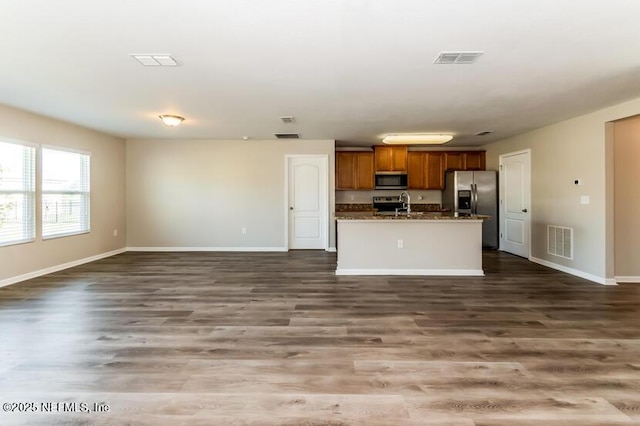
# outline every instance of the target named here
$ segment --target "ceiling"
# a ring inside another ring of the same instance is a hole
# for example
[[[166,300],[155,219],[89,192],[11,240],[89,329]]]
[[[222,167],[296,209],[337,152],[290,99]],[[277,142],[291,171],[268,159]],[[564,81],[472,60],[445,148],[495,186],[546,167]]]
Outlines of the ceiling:
[[[126,138],[272,139],[275,132],[299,132],[304,139],[336,139],[341,146],[371,146],[387,132],[445,132],[457,135],[447,146],[478,146],[640,96],[640,0],[309,0],[172,0],[122,0],[100,1],[72,0],[0,0],[0,103],[74,123]],[[477,63],[469,65],[442,65],[432,63],[442,51],[484,51]],[[142,67],[130,54],[170,54],[180,63],[178,67]],[[161,125],[158,114],[179,114],[187,118],[181,127],[171,128]],[[278,117],[293,115],[296,122],[285,125]],[[485,129],[494,132],[486,136],[474,136]]]

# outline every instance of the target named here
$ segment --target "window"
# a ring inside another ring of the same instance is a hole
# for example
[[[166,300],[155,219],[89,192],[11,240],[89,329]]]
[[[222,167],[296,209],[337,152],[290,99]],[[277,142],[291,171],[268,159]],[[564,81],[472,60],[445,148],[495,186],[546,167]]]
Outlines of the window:
[[[0,246],[33,241],[35,237],[35,148],[33,147],[14,143],[0,142]]]
[[[47,148],[42,148],[42,238],[51,238],[88,232],[90,228],[90,156],[86,154]]]

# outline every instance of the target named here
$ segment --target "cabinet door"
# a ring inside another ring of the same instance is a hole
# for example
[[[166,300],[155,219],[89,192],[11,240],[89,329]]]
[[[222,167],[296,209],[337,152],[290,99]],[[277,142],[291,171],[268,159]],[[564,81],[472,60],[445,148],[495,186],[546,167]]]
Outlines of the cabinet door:
[[[425,164],[426,162],[426,189],[444,189],[444,165],[445,155],[442,153],[434,152],[426,153]]]
[[[377,146],[374,148],[375,156],[375,171],[392,171],[392,147],[388,146]]]
[[[464,152],[446,152],[444,155],[444,170],[464,170]]]
[[[355,168],[356,164],[355,159],[355,153],[351,152],[336,152],[335,160],[336,164],[336,189],[355,189]]]
[[[407,159],[407,173],[408,189],[426,189],[425,164],[426,153],[422,152],[408,152]]]
[[[465,153],[464,164],[465,170],[486,170],[485,157],[485,151],[471,151]]]
[[[357,152],[355,158],[355,189],[374,189],[374,154],[371,152]]]
[[[375,152],[375,170],[383,172],[390,171],[407,171],[407,146],[375,146],[374,150]]]
[[[407,171],[408,167],[407,161],[408,159],[408,151],[406,146],[398,146],[392,148],[392,165],[393,171]]]

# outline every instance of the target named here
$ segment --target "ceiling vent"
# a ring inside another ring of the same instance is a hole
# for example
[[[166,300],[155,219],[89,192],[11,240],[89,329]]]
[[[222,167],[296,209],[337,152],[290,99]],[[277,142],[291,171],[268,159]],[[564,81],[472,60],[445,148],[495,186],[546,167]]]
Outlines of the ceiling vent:
[[[459,52],[441,52],[433,63],[437,64],[471,64],[475,62],[484,52],[480,51],[461,51]]]
[[[148,66],[152,67],[157,66],[177,66],[178,64],[176,60],[171,56],[167,54],[157,55],[142,54],[138,55],[129,55],[136,60],[144,66]]]
[[[300,134],[298,133],[274,133],[275,137],[278,139],[300,139]]]
[[[295,118],[292,116],[283,116],[279,119],[284,123],[293,123],[295,122]]]
[[[493,131],[483,131],[476,133],[475,136],[483,136],[493,133]]]

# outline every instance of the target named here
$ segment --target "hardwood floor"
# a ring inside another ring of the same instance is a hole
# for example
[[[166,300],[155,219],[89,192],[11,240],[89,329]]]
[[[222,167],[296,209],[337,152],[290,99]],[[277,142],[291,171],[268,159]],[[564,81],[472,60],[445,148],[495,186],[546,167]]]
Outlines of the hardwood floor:
[[[282,253],[127,253],[0,289],[0,402],[21,413],[0,412],[0,424],[195,425],[624,425],[640,424],[640,285],[602,286],[498,252],[484,253],[486,277],[361,277],[335,276],[335,253],[301,251]],[[85,412],[107,406],[109,412]]]

